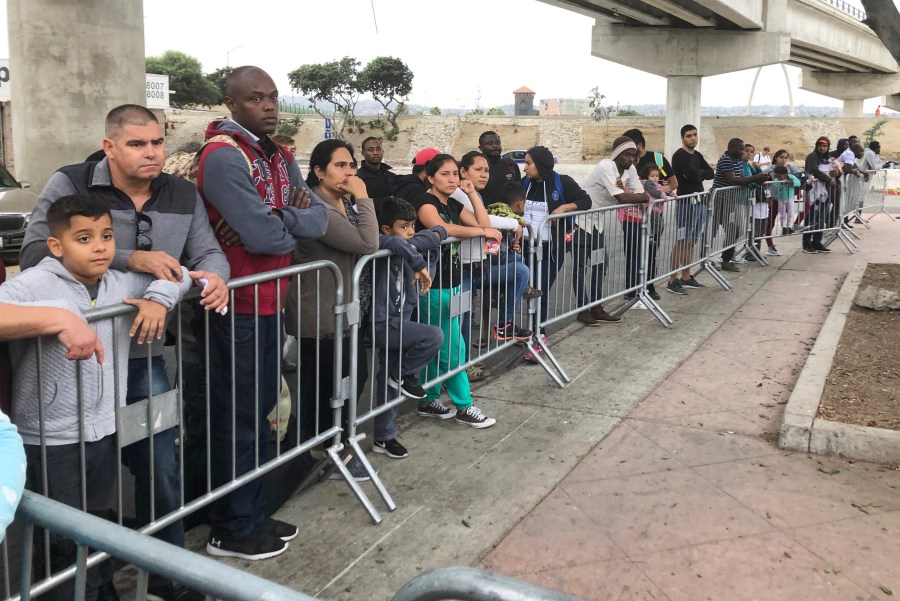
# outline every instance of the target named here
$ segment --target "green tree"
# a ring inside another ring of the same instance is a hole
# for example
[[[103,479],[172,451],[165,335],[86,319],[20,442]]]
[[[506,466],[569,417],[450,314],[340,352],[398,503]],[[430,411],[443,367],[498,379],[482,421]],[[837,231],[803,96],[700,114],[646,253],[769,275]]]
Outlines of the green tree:
[[[465,114],[467,115],[478,116],[483,115],[485,114],[484,110],[480,107],[476,107],[476,108],[470,110]]]
[[[223,67],[205,75],[206,79],[210,81],[219,91],[222,98],[225,96],[226,80],[228,76],[234,69],[229,66]]]
[[[400,59],[388,56],[380,56],[375,58],[365,66],[359,74],[358,81],[358,87],[360,92],[371,94],[376,101],[384,108],[387,114],[387,119],[394,129],[399,129],[396,118],[406,110],[405,102],[412,89],[413,73],[405,63]]]
[[[360,63],[350,56],[338,60],[319,64],[306,64],[288,73],[288,79],[292,89],[299,90],[308,97],[315,111],[323,117],[332,116],[336,120],[334,129],[338,138],[344,139],[344,132],[347,126],[355,122],[355,108],[359,97],[358,70]],[[319,105],[323,101],[332,104],[331,111]]]
[[[500,116],[506,115],[502,108],[498,107],[492,107],[487,113],[487,115]]]
[[[439,116],[443,113],[442,112],[440,108],[436,106],[434,106],[430,108],[429,113],[432,115]]]
[[[605,120],[606,124],[607,134],[609,127],[609,118],[614,110],[612,106],[602,103],[606,99],[605,95],[601,94],[598,87],[594,87],[590,92],[588,96],[589,104],[592,110],[592,118],[597,121]]]
[[[222,101],[216,86],[203,75],[200,62],[195,58],[178,51],[169,50],[157,57],[147,57],[145,66],[148,73],[153,73],[169,75],[169,88],[175,92],[171,97],[171,104],[176,107],[204,106],[209,107]]]
[[[617,116],[639,116],[643,115],[639,111],[631,109],[619,109],[617,112]]]
[[[863,143],[866,148],[870,142],[878,138],[882,133],[884,126],[888,123],[889,119],[886,117],[881,117],[869,128],[864,131],[864,139]]]

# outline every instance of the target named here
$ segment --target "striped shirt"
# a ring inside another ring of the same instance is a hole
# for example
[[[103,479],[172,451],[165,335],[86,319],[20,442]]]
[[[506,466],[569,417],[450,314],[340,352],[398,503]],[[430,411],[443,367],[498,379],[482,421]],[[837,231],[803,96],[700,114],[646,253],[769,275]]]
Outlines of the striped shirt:
[[[742,161],[739,159],[733,159],[726,151],[719,159],[716,165],[714,181],[711,189],[722,188],[738,184],[730,184],[726,179],[726,173],[730,171],[735,177],[743,177],[743,172]]]

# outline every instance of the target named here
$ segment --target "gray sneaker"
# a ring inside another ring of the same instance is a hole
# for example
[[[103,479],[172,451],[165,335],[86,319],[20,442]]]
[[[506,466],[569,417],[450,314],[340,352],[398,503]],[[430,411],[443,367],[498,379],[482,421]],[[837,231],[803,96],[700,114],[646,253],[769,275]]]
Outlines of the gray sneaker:
[[[667,291],[677,295],[687,295],[687,292],[683,288],[682,284],[680,280],[676,279],[676,280],[671,281],[667,284],[666,289]]]
[[[706,288],[707,286],[698,282],[693,275],[689,279],[685,280],[684,279],[680,280],[680,283],[683,288],[694,288],[692,289]]]

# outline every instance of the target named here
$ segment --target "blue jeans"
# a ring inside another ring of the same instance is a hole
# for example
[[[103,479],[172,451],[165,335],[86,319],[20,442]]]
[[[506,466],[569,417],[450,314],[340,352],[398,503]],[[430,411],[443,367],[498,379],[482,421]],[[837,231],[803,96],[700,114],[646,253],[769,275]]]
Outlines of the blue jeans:
[[[179,459],[175,444],[178,429],[174,427],[154,435],[153,458],[153,485],[150,481],[150,449],[149,438],[131,444],[122,448],[122,462],[135,477],[135,503],[138,525],[142,526],[181,507]],[[126,404],[130,405],[147,398],[152,394],[158,395],[172,390],[163,356],[154,356],[150,362],[147,357],[134,357],[129,359]],[[184,547],[184,532],[182,522],[178,521],[157,532],[154,536],[176,546]],[[154,515],[151,516],[150,494],[154,494]]]
[[[504,304],[498,314],[498,325],[504,326],[512,322],[515,311],[523,296],[529,284],[530,271],[524,261],[518,253],[508,253],[518,257],[509,259],[505,258],[500,262],[493,263],[488,270],[481,271],[481,264],[476,263],[464,267],[461,290],[465,292],[474,288],[482,290],[482,303],[489,302],[492,293],[504,292]],[[471,311],[460,315],[460,324],[467,349],[469,344],[471,316]],[[482,324],[482,328],[486,328],[487,324]]]
[[[210,373],[210,449],[213,487],[220,486],[266,462],[270,427],[267,417],[277,403],[280,387],[277,377],[281,346],[281,323],[278,315],[235,315],[233,335],[231,329],[231,316],[211,315],[210,320],[210,347],[209,351]],[[242,538],[248,536],[266,517],[261,481],[258,477],[218,501],[210,511],[211,537]],[[234,355],[234,372],[231,364],[232,343]]]

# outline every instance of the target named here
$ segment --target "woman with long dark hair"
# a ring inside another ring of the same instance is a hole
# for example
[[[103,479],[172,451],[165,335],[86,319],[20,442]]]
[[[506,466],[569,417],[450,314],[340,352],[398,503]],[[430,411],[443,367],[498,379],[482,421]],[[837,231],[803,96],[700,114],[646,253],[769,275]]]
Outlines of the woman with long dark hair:
[[[351,360],[355,360],[360,370],[356,388],[361,393],[367,378],[365,348],[360,344],[357,357],[351,359],[349,339],[350,326],[346,321],[341,331],[335,331],[334,306],[335,283],[330,274],[312,271],[302,273],[292,282],[286,305],[286,331],[299,339],[300,397],[299,426],[306,439],[332,427],[333,363],[335,340],[342,336],[342,374],[348,374]],[[352,146],[341,140],[325,140],[317,145],[311,153],[307,183],[315,194],[323,200],[327,208],[328,224],[326,232],[321,238],[298,245],[294,253],[294,263],[305,263],[321,260],[331,261],[341,270],[345,303],[350,292],[353,269],[360,256],[374,253],[379,247],[378,225],[373,200],[368,198],[365,183],[356,176],[356,162]],[[359,458],[353,457],[346,465],[356,480],[368,480],[369,476]],[[360,314],[365,314],[371,295],[371,282],[364,280],[361,285]]]

